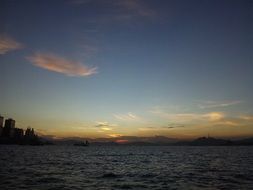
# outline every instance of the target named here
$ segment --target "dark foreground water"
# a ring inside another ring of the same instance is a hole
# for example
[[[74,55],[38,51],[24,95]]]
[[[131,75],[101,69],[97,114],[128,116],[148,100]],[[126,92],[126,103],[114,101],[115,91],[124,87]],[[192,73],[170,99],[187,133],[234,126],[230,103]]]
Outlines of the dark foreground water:
[[[209,189],[253,189],[253,147],[177,147],[135,146],[96,146],[85,147],[63,146],[43,146],[39,147],[23,146],[0,146],[0,189],[30,189],[34,190],[47,189],[58,189],[62,190],[67,189]]]

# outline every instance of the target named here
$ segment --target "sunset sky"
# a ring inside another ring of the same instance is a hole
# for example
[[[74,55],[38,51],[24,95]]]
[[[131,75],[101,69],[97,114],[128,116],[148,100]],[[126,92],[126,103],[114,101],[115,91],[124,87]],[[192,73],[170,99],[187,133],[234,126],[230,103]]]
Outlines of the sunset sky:
[[[181,138],[192,138],[209,134],[216,137],[228,137],[253,136],[253,0],[84,0],[0,0],[0,115],[14,118],[17,122],[17,127],[24,128],[31,126],[40,134],[61,137],[70,137],[74,136],[95,138],[100,137],[135,136],[149,136],[160,135]]]

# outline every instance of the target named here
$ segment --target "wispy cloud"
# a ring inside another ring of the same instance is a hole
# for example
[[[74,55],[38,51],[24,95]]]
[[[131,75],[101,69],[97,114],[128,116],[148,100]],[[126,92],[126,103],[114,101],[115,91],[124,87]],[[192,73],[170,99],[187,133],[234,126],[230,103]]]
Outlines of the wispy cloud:
[[[229,126],[239,126],[243,123],[239,121],[240,122],[230,119],[225,119],[218,122],[214,124],[216,125]]]
[[[240,115],[239,118],[246,121],[253,121],[253,115]]]
[[[33,55],[26,58],[33,64],[33,65],[47,70],[56,72],[64,74],[68,76],[80,76],[80,77],[92,75],[96,73],[97,73],[97,68],[95,67],[90,68],[85,65],[84,66],[81,62],[69,60],[62,57],[56,56],[58,55],[43,53],[36,53]]]
[[[224,117],[223,119],[210,123],[209,125],[221,126],[225,127],[223,126],[230,127],[240,127],[242,129],[241,127],[245,127],[249,126],[252,127],[253,123],[253,117],[251,116],[247,117],[249,116],[243,117],[245,116],[233,116],[229,117]]]
[[[191,122],[203,120],[204,121],[217,121],[223,119],[225,116],[225,114],[221,112],[217,112],[199,113],[168,113],[158,108],[156,108],[150,111],[150,112],[160,117],[168,120],[174,122]]]
[[[121,137],[123,135],[121,134],[109,134],[108,136],[115,138],[117,137]]]
[[[4,35],[0,35],[0,55],[6,54],[7,53],[11,51],[23,48],[23,45],[20,43],[9,37]]]
[[[199,114],[200,118],[205,119],[207,119],[209,121],[217,121],[222,119],[225,118],[225,114],[221,112],[212,112],[204,114]]]
[[[113,114],[114,117],[119,120],[126,121],[141,121],[141,118],[135,114],[134,114],[130,112],[126,114]]]
[[[237,100],[233,101],[226,101],[222,102],[214,101],[201,101],[199,105],[198,106],[199,108],[204,109],[211,108],[215,108],[226,107],[236,105],[241,103],[241,101]]]
[[[106,131],[110,131],[114,129],[114,127],[118,127],[117,126],[116,124],[110,124],[109,122],[103,121],[104,122],[99,121],[97,122],[96,123],[95,127],[99,128],[101,130]]]
[[[163,128],[171,129],[180,128],[184,128],[185,126],[185,125],[173,123],[169,123],[168,126],[164,126]]]
[[[171,122],[167,126],[159,127],[158,125],[158,128],[169,129],[178,129],[182,127],[183,128],[187,129],[194,128],[194,130],[198,129],[201,127],[248,127],[253,125],[253,115],[248,114],[248,115],[239,114],[235,115],[230,115],[227,113],[221,112],[217,112],[195,113],[173,113],[167,112],[162,109],[158,107],[157,107],[149,112],[153,113],[156,116],[162,118],[165,122],[167,121]],[[153,131],[152,130],[152,128],[145,128],[145,130]],[[177,124],[179,122],[182,124]]]

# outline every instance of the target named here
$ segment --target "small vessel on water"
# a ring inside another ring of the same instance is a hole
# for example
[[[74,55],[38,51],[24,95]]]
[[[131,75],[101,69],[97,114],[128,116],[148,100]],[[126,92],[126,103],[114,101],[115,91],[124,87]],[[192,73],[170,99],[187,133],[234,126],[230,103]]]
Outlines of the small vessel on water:
[[[75,143],[74,146],[89,146],[89,142],[86,140],[85,142]]]

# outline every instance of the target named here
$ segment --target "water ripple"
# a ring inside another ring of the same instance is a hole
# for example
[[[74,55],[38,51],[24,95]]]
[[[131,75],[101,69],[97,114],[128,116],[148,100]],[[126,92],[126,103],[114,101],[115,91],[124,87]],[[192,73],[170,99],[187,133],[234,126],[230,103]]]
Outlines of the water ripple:
[[[47,189],[60,189],[64,190],[77,189],[104,189],[102,190],[117,189],[197,189],[215,190],[222,189],[253,189],[253,149],[250,147],[170,147],[114,146],[92,146],[88,147],[54,146],[31,147],[27,146],[0,146],[0,189],[32,189],[44,190]]]

